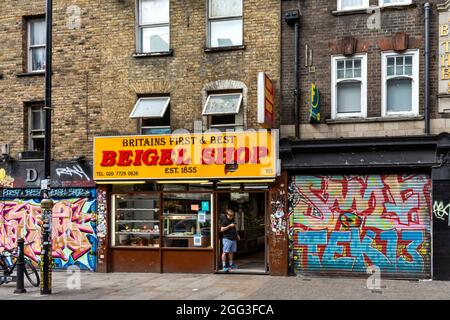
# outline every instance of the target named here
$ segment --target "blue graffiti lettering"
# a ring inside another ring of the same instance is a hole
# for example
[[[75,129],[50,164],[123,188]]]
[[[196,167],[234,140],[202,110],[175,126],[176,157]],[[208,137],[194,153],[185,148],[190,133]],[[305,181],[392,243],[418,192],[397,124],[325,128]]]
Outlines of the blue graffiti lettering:
[[[406,246],[407,258],[397,254],[399,236],[396,230],[387,230],[379,233],[379,239],[383,242],[384,253],[381,251],[379,243],[375,244],[377,234],[371,230],[367,230],[362,240],[359,228],[351,228],[350,231],[334,231],[330,233],[327,242],[327,230],[317,231],[307,231],[298,233],[298,244],[306,247],[307,263],[306,269],[313,270],[318,270],[322,269],[366,272],[369,263],[380,268],[383,272],[392,273],[399,271],[413,273],[418,273],[423,272],[424,266],[424,260],[418,250],[424,240],[422,230],[406,230],[401,232],[400,240],[411,242]],[[318,245],[326,245],[321,259],[318,250]],[[344,252],[344,247],[349,244],[350,252]]]
[[[308,267],[315,269],[320,269],[321,267],[320,259],[318,255],[317,245],[327,245],[327,234],[326,229],[322,231],[311,231],[299,234],[299,244],[307,245],[307,255]]]

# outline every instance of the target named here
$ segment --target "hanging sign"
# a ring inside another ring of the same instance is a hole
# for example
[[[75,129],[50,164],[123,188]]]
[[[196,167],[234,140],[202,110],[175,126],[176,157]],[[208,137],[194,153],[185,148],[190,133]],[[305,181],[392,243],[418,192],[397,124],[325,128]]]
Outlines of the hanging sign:
[[[263,128],[270,129],[274,127],[274,103],[275,99],[273,81],[263,72],[258,73],[258,122]]]
[[[320,105],[320,94],[318,89],[314,83],[311,84],[310,93],[310,117],[309,122],[312,123],[319,123],[321,118]]]

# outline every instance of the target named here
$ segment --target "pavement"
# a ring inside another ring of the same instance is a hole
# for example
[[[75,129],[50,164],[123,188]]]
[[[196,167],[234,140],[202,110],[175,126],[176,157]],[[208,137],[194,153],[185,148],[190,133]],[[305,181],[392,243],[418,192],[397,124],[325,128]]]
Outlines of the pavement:
[[[14,294],[15,283],[4,284],[0,286],[0,300],[155,300],[318,300],[340,300],[344,299],[361,300],[389,300],[393,299],[412,300],[419,299],[450,300],[450,282],[440,281],[381,280],[379,287],[374,289],[367,289],[367,279],[357,278],[345,278],[279,277],[264,275],[220,274],[199,274],[113,273],[106,274],[85,272],[77,273],[68,273],[60,271],[53,273],[52,295],[46,296],[41,296],[38,288],[31,287],[26,281],[26,294]]]

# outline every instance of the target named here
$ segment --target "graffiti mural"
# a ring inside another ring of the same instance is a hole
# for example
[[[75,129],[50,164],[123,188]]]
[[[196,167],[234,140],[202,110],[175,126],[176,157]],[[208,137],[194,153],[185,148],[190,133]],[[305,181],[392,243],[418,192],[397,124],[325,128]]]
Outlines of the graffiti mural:
[[[415,175],[376,175],[358,176],[354,175],[316,176],[297,176],[292,178],[289,189],[289,230],[291,262],[296,273],[334,271],[340,272],[365,273],[370,266],[380,267],[382,274],[426,277],[430,276],[430,263],[431,253],[430,244],[431,182],[429,176],[419,174]]]
[[[95,271],[96,265],[96,248],[97,244],[96,225],[96,201],[88,198],[56,199],[53,211],[52,223],[53,255],[55,268],[66,268],[72,265],[76,265],[82,269]],[[37,264],[40,258],[41,244],[41,230],[40,226],[41,210],[39,199],[12,199],[0,201],[0,251],[17,247],[17,240],[22,237],[26,240],[25,255]]]
[[[3,168],[0,168],[0,187],[5,188],[9,188],[13,186],[14,182],[14,178],[10,177]]]

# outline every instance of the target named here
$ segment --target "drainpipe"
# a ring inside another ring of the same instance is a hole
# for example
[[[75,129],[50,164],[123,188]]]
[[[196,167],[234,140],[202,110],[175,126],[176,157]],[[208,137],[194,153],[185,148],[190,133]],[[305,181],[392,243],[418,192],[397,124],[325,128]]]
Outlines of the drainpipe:
[[[299,48],[299,19],[300,15],[299,10],[292,10],[286,12],[284,17],[287,24],[294,25],[294,76],[295,78],[294,83],[294,89],[293,93],[294,97],[294,103],[293,103],[295,122],[295,138],[298,139],[300,138],[300,124],[299,101],[299,53],[300,55]]]
[[[295,121],[296,126],[295,135],[298,140],[300,137],[300,123],[299,100],[299,53],[300,55],[299,48],[299,23],[298,19],[295,25],[295,44],[294,61],[295,65],[294,72],[295,79],[294,100],[295,115],[296,123]]]
[[[428,2],[424,4],[425,22],[425,52],[425,66],[424,75],[425,79],[424,102],[424,112],[425,128],[424,132],[426,136],[430,134],[430,114],[429,105],[430,85],[429,81],[430,81],[429,77],[430,69],[429,71],[430,65],[429,67],[430,41],[429,17],[430,13],[430,5]]]

